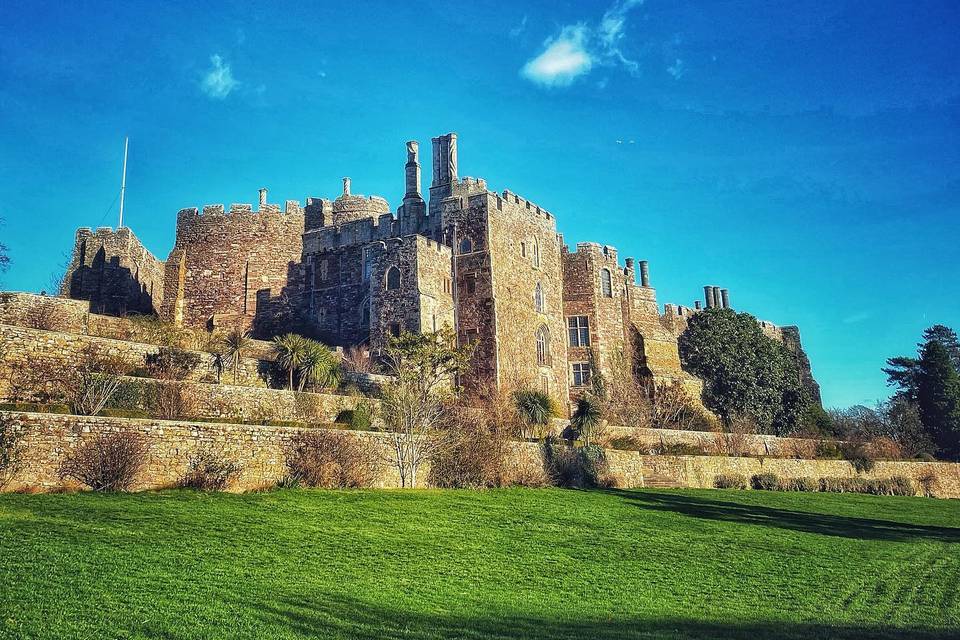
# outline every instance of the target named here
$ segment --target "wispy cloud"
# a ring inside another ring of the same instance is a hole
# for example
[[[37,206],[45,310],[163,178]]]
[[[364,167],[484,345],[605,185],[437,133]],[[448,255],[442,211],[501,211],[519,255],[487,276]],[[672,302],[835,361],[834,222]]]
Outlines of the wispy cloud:
[[[240,84],[234,78],[229,64],[225,64],[220,55],[215,54],[210,57],[211,66],[205,75],[201,83],[201,88],[205,94],[214,99],[224,99]]]
[[[596,26],[583,22],[562,27],[558,34],[547,39],[543,44],[543,51],[527,62],[521,70],[521,75],[531,81],[546,87],[568,86],[577,78],[586,74],[595,66],[606,65],[621,65],[633,73],[638,70],[638,63],[628,58],[621,49],[627,17],[631,9],[642,4],[644,0],[618,0],[602,16]]]
[[[586,48],[590,30],[584,24],[565,26],[557,37],[548,39],[544,44],[545,48],[541,54],[527,62],[521,71],[522,75],[533,82],[546,86],[566,86],[572,83],[574,79],[588,72],[593,65],[593,57]]]
[[[874,315],[868,311],[863,311],[851,315],[846,317],[842,319],[842,324],[858,324],[870,319]]]
[[[686,70],[682,59],[677,58],[673,64],[667,67],[667,72],[676,79],[680,79],[684,74]]]
[[[525,30],[527,25],[528,17],[527,15],[524,15],[521,21],[518,25],[511,29],[509,33],[510,37],[515,38],[519,37]]]

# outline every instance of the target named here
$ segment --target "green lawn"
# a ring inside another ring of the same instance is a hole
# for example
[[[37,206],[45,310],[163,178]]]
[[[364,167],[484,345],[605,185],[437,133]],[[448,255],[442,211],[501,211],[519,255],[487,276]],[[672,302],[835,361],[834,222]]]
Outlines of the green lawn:
[[[0,637],[7,638],[526,638],[675,638],[960,637],[960,501],[747,491],[587,491],[517,489],[492,491],[284,491],[244,495],[204,494],[177,491],[120,495],[0,495]]]

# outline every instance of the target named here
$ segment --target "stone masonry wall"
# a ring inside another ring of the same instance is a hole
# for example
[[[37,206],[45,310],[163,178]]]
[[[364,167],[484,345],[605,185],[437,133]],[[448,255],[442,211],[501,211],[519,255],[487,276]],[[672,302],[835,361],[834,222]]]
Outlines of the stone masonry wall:
[[[182,210],[178,213],[176,243],[167,260],[164,285],[165,295],[160,314],[163,319],[178,325],[197,327],[217,326],[255,328],[259,316],[267,324],[277,312],[281,296],[297,279],[302,256],[305,213],[296,201],[289,201],[283,214],[276,205],[265,205],[255,213],[250,205],[232,205],[226,214],[222,205],[205,206],[201,214],[196,208]]]
[[[2,354],[0,361],[0,399],[9,399],[10,389],[40,364],[66,369],[82,358],[86,350],[92,348],[99,353],[119,358],[132,369],[143,367],[147,356],[158,353],[159,347],[153,345],[82,335],[32,329],[0,324],[0,350]],[[254,358],[244,358],[241,363],[238,379],[242,385],[265,386],[263,372],[268,364]],[[188,377],[195,381],[213,376],[209,353],[195,352],[201,357],[199,367]],[[232,373],[224,373],[225,379],[229,379]],[[36,380],[30,377],[30,384],[37,384]]]
[[[70,263],[64,278],[62,291],[56,292],[74,299],[90,301],[91,308],[96,312],[117,315],[129,313],[154,313],[160,306],[164,293],[164,263],[146,249],[128,227],[122,227],[115,231],[110,228],[99,228],[95,232],[88,228],[78,228]]]
[[[140,473],[135,489],[150,489],[172,486],[182,477],[192,456],[201,451],[210,451],[223,458],[239,462],[243,470],[233,490],[248,490],[271,486],[285,476],[284,448],[301,429],[283,427],[71,416],[23,413],[6,413],[24,433],[22,467],[4,489],[11,490],[34,488],[49,489],[63,485],[57,474],[59,466],[81,442],[100,433],[125,431],[143,434],[150,446],[146,468]],[[766,471],[787,478],[854,477],[858,475],[849,462],[693,456],[650,456],[628,451],[606,450],[610,468],[626,489],[653,486],[712,487],[716,475],[738,473],[748,477]],[[960,465],[948,463],[898,462],[878,462],[872,472],[858,476],[866,478],[886,478],[903,475],[916,481],[924,474],[933,473],[937,480],[937,496],[960,499]],[[389,433],[344,432],[374,442],[377,459],[383,461],[377,486],[399,487],[399,476],[390,462]],[[515,465],[539,459],[540,445],[533,443],[515,443],[508,464]],[[418,475],[422,482],[429,476],[425,467]]]

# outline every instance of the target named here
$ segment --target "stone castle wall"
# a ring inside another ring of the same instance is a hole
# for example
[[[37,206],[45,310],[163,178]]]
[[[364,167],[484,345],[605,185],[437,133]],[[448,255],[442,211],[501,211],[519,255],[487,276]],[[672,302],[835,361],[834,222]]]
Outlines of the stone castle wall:
[[[276,206],[265,205],[255,212],[250,205],[232,205],[227,213],[222,205],[205,206],[202,212],[195,209],[183,209],[178,213],[176,243],[167,260],[164,281],[165,296],[160,311],[161,318],[177,325],[204,328],[230,327],[257,328],[257,321],[269,324],[273,316],[281,313],[281,297],[299,277],[306,220],[304,211],[296,201],[288,201],[286,209],[282,214]]]
[[[174,486],[184,475],[193,456],[204,450],[241,464],[242,472],[232,490],[251,490],[272,486],[286,475],[284,448],[302,429],[285,427],[71,416],[23,413],[6,413],[22,431],[24,455],[21,468],[5,486],[5,490],[52,489],[63,485],[57,473],[61,464],[80,443],[99,434],[122,431],[141,434],[150,446],[146,467],[138,477],[135,489],[153,489]],[[849,462],[781,459],[692,456],[651,456],[629,451],[605,450],[611,471],[626,489],[653,486],[712,488],[716,475],[737,473],[747,477],[759,473],[773,473],[785,478],[855,477],[870,478],[909,477],[917,482],[925,473],[936,476],[936,496],[947,498],[960,498],[960,465],[947,463],[901,462],[878,462],[871,473],[858,474]],[[391,462],[390,433],[343,432],[372,442],[377,459],[382,461],[376,486],[400,487],[399,476]],[[533,443],[514,443],[507,462],[511,467],[541,460],[540,445]],[[428,468],[421,468],[419,475],[421,486],[428,476]]]
[[[88,228],[81,228],[77,230],[73,251],[60,292],[55,292],[77,300],[88,300],[94,312],[115,315],[123,315],[127,313],[154,313],[159,307],[164,295],[164,263],[152,255],[126,226],[115,230],[108,228],[100,228],[94,231]]]

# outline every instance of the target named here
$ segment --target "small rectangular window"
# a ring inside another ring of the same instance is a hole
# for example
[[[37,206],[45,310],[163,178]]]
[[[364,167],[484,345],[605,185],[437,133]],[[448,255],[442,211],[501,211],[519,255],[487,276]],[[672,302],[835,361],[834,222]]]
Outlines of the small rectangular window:
[[[586,347],[590,346],[589,326],[588,316],[570,316],[568,320],[569,343],[571,347]]]
[[[473,295],[476,291],[477,281],[477,274],[473,273],[465,275],[464,286],[464,290],[465,294],[469,295]]]
[[[389,326],[389,330],[390,334],[394,337],[399,337],[401,332],[401,327],[399,323],[391,323]]]
[[[572,363],[572,385],[575,387],[580,387],[587,386],[590,382],[591,375],[590,364],[585,362],[580,363]]]

